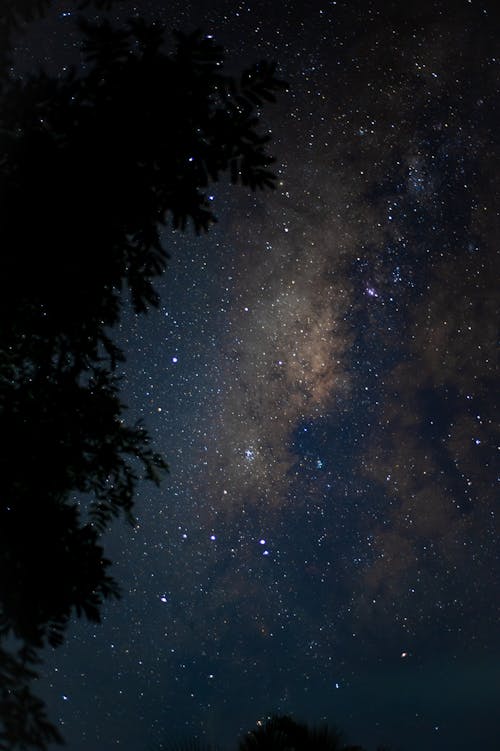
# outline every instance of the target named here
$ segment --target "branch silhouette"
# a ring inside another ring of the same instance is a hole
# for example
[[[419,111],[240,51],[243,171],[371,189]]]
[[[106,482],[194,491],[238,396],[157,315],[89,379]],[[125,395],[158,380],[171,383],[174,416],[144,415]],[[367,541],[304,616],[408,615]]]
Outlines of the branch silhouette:
[[[38,674],[33,650],[60,644],[73,614],[97,622],[105,599],[120,596],[99,538],[113,519],[121,515],[133,524],[133,501],[138,482],[144,478],[158,484],[168,465],[151,446],[149,435],[141,424],[127,425],[116,366],[125,357],[112,338],[128,298],[137,314],[160,304],[155,283],[166,268],[169,253],[162,242],[166,227],[207,231],[216,220],[208,200],[209,185],[226,173],[231,181],[255,190],[275,187],[268,135],[260,129],[259,110],[285,87],[275,74],[275,65],[263,60],[237,78],[224,75],[224,50],[202,34],[176,34],[174,52],[165,52],[165,28],[133,18],[121,29],[104,19],[95,24],[78,17],[85,67],[55,79],[41,70],[21,80],[12,80],[2,64],[0,123],[0,237],[3,251],[0,260],[0,411],[5,447],[0,457],[3,494],[0,503],[0,636],[6,643],[13,638],[25,652],[0,651],[0,668],[8,678],[0,707],[0,718],[12,748],[43,747],[61,736],[46,722],[43,707],[30,693],[29,682]],[[10,44],[12,29],[43,14],[49,2],[9,3],[0,31]],[[12,726],[11,700],[16,696],[24,707],[25,725]]]

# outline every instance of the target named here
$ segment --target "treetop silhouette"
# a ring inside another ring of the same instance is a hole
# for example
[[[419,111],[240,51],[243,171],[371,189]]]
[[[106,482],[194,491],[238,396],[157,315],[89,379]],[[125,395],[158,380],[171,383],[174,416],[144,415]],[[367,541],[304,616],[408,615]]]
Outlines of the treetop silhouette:
[[[274,715],[263,724],[248,732],[240,742],[238,751],[356,751],[355,747],[347,747],[343,745],[341,733],[334,727],[323,726],[316,728],[300,722],[287,715]]]

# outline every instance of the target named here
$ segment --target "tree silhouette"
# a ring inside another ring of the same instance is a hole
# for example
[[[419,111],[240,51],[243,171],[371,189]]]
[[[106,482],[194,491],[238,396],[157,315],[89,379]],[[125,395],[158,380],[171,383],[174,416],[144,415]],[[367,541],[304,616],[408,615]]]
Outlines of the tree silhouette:
[[[342,741],[342,734],[335,728],[331,728],[326,725],[318,728],[311,728],[307,724],[298,722],[291,717],[286,716],[272,716],[265,723],[250,731],[246,735],[240,742],[238,751],[364,751],[358,746],[345,746]]]
[[[248,732],[240,741],[238,745],[239,751],[365,751],[364,747],[357,745],[344,745],[342,733],[335,727],[324,725],[315,728],[294,719],[288,715],[273,715],[267,719],[265,723],[259,722],[257,727]],[[154,747],[159,751],[217,751],[217,747],[194,738],[178,742],[167,742]],[[388,747],[378,746],[376,751],[391,751]]]
[[[113,27],[106,19],[91,24],[82,17],[78,21],[86,67],[53,78],[42,70],[20,80],[8,76],[9,50],[0,60],[0,241],[0,412],[5,446],[0,456],[2,491],[0,502],[0,637],[17,648],[0,650],[0,669],[5,676],[0,705],[3,733],[0,748],[42,748],[59,733],[46,722],[43,705],[31,695],[28,683],[36,674],[35,650],[60,643],[72,613],[98,622],[104,598],[119,595],[99,538],[114,517],[122,515],[133,523],[133,495],[141,477],[158,483],[167,464],[150,446],[149,436],[140,424],[127,425],[115,368],[124,356],[111,337],[128,297],[137,314],[159,304],[155,282],[165,269],[168,255],[161,238],[164,226],[205,232],[215,220],[207,196],[209,185],[228,172],[231,181],[256,189],[272,188],[275,182],[267,149],[269,136],[260,131],[258,112],[284,85],[275,78],[275,65],[263,61],[235,78],[223,74],[224,50],[202,34],[176,35],[176,48],[170,55],[164,48],[165,28],[134,18],[123,28]],[[0,31],[6,44],[18,24],[44,13],[47,0],[8,3]]]
[[[0,647],[0,716],[2,724],[0,728],[0,750],[7,751],[18,748],[23,749],[34,748],[45,749],[50,742],[62,743],[62,738],[56,727],[48,720],[45,707],[42,701],[33,694],[30,687],[31,681],[37,678],[36,667],[40,661],[35,652],[27,646],[22,646],[16,655]]]

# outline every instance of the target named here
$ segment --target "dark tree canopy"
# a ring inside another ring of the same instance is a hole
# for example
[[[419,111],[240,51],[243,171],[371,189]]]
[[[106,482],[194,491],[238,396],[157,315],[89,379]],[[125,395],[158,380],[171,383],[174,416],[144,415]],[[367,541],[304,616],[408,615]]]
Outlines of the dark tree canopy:
[[[345,745],[342,733],[334,726],[322,725],[318,727],[312,726],[300,721],[289,715],[272,715],[264,722],[259,722],[256,727],[249,731],[241,738],[237,747],[239,751],[366,751],[361,745]],[[196,739],[190,739],[179,742],[168,742],[161,746],[161,751],[217,751],[218,747],[204,743]],[[378,746],[377,751],[390,751],[387,747]]]
[[[342,734],[335,728],[325,725],[319,728],[311,727],[304,723],[298,721],[287,715],[270,717],[265,723],[250,731],[246,735],[240,742],[238,751],[364,751],[359,747],[345,746],[342,740]]]
[[[141,477],[158,483],[167,464],[152,448],[142,425],[127,425],[115,366],[124,356],[113,341],[113,332],[128,297],[138,314],[159,303],[155,282],[165,269],[168,255],[161,239],[164,226],[205,232],[215,220],[207,199],[208,186],[227,172],[232,182],[255,188],[273,188],[272,160],[267,151],[269,136],[260,132],[259,109],[284,86],[276,79],[274,64],[259,62],[237,80],[223,73],[223,51],[209,37],[177,34],[174,53],[165,52],[165,29],[133,18],[125,28],[113,28],[107,20],[92,24],[80,17],[79,26],[86,66],[56,79],[41,71],[19,80],[9,77],[3,65],[0,86],[0,243],[0,415],[4,440],[0,463],[2,490],[0,501],[0,637],[15,641],[19,652],[0,652],[0,667],[12,683],[15,675],[25,691],[36,664],[36,649],[60,643],[73,613],[98,622],[104,598],[119,595],[99,538],[112,519],[121,514],[133,522],[133,494]],[[0,702],[2,721],[11,741],[18,736],[18,747],[44,747],[43,710],[32,698],[30,711],[13,712],[16,689],[4,689]],[[13,26],[43,13],[48,2],[8,3],[1,31],[8,40]]]

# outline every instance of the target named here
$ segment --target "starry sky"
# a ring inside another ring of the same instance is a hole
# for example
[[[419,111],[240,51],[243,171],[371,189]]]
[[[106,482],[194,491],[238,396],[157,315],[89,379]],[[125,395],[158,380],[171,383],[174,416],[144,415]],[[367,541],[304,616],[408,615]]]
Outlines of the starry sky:
[[[223,182],[213,186],[210,200],[220,221],[206,236],[165,230],[164,243],[172,258],[159,285],[161,307],[144,318],[127,311],[117,336],[128,357],[123,369],[123,397],[130,420],[142,419],[171,468],[160,489],[141,484],[136,501],[137,528],[116,522],[105,543],[124,597],[105,606],[102,624],[73,623],[64,646],[48,653],[39,689],[71,750],[159,751],[165,742],[193,736],[231,749],[239,736],[272,713],[291,713],[304,721],[338,723],[349,740],[373,749],[380,743],[405,751],[471,748],[498,749],[500,529],[496,490],[498,308],[500,25],[495,3],[481,0],[384,2],[375,0],[159,2],[117,4],[112,14],[118,21],[135,12],[188,32],[198,28],[226,47],[230,72],[261,58],[275,59],[290,89],[263,113],[263,126],[272,133],[278,190],[254,194]],[[58,2],[24,52],[55,69],[75,52],[71,3]]]

